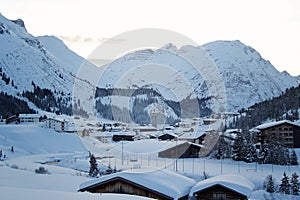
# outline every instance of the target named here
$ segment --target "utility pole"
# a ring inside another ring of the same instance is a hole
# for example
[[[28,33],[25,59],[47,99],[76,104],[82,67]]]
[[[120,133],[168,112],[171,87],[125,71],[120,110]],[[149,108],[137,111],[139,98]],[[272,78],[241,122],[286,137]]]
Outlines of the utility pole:
[[[123,141],[123,137],[122,139],[122,167],[124,164],[124,152]]]

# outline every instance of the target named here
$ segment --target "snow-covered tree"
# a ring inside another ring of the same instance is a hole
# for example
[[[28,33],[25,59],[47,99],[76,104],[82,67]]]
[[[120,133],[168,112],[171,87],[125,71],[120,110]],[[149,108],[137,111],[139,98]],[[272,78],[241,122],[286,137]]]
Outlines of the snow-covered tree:
[[[263,186],[267,192],[272,193],[276,192],[275,191],[275,181],[272,175],[268,175],[265,180]]]
[[[290,162],[290,158],[288,149],[276,141],[272,141],[272,142],[263,145],[262,152],[261,150],[259,158],[260,160],[262,159],[263,163],[268,164],[286,165],[287,164]]]
[[[297,156],[295,152],[295,150],[292,150],[290,157],[290,164],[293,165],[298,165],[298,160]]]
[[[239,134],[238,134],[233,144],[232,149],[232,159],[238,161],[242,161],[243,159],[243,154],[244,142],[243,137]]]
[[[289,178],[284,171],[283,178],[281,179],[281,183],[279,188],[279,192],[287,194],[290,194],[290,190],[291,186],[289,182]]]
[[[296,174],[298,173],[293,173],[292,176],[290,183],[291,185],[291,194],[294,195],[299,195],[300,188],[300,184],[298,178],[300,177]]]
[[[250,133],[246,134],[244,143],[243,152],[243,160],[246,162],[256,162],[257,160],[258,154],[257,156],[257,151],[255,147],[251,138],[250,134],[248,134]]]
[[[94,155],[92,154],[91,153],[89,164],[90,162],[89,176],[94,177],[96,177],[99,173],[99,171],[96,159]]]
[[[217,159],[228,158],[230,157],[231,147],[229,143],[225,141],[224,137],[222,136],[220,136],[218,141],[216,145],[215,146],[214,150],[211,155],[212,155],[212,157]]]

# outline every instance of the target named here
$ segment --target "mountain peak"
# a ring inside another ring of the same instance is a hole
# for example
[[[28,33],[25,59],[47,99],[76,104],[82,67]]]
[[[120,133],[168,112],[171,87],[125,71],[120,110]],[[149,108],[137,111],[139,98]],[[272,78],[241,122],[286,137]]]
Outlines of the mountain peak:
[[[16,20],[9,20],[12,22],[20,26],[26,30],[27,32],[24,21],[22,19],[18,19]]]
[[[178,50],[176,46],[171,43],[169,43],[167,44],[160,49],[162,49],[172,51],[177,51]]]

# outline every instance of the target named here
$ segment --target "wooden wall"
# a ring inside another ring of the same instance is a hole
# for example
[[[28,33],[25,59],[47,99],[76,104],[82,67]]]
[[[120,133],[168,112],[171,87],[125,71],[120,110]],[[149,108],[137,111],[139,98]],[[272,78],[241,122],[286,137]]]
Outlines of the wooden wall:
[[[172,199],[172,198],[158,194],[153,191],[146,189],[148,188],[144,188],[138,187],[138,186],[124,180],[120,179],[115,179],[117,180],[113,180],[101,185],[94,188],[88,190],[89,192],[96,193],[115,193],[126,194],[135,195],[153,198],[155,199],[168,200]]]
[[[229,200],[247,200],[247,197],[234,191],[224,187],[220,185],[216,185],[207,189],[194,193],[195,199],[200,200],[220,200],[224,199]],[[225,196],[225,198],[222,198],[222,196]]]

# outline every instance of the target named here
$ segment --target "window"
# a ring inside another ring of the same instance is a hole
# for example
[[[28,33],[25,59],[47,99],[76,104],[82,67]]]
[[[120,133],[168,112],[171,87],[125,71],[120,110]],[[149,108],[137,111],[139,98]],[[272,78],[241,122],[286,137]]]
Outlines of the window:
[[[226,194],[222,193],[214,193],[213,196],[213,200],[226,200]]]

